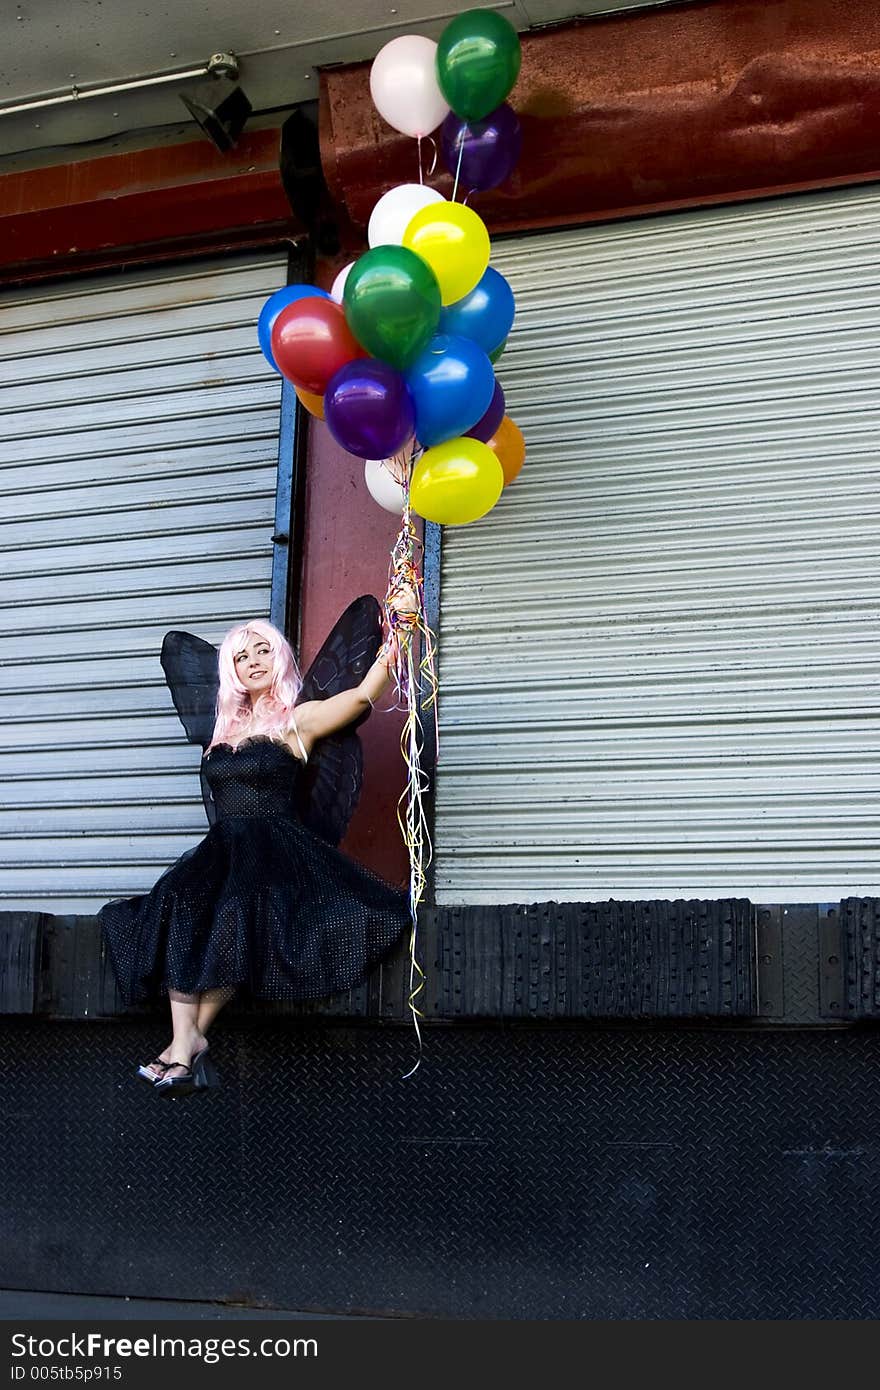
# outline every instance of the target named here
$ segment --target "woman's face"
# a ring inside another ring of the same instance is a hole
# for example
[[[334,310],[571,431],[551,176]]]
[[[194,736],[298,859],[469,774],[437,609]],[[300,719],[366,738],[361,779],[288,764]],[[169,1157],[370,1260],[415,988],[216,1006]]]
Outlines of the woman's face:
[[[252,702],[261,694],[269,690],[272,679],[272,658],[270,645],[266,639],[250,635],[246,643],[239,647],[234,656],[236,673],[249,694]]]

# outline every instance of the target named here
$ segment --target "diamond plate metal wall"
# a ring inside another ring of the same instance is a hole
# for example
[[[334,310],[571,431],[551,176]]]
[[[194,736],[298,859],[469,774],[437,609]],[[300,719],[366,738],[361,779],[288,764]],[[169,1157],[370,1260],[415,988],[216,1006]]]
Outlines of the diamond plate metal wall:
[[[809,1026],[828,1020],[839,1020],[845,1017],[842,998],[840,916],[838,904],[761,905],[756,910],[757,987],[761,1018],[768,1023]]]
[[[736,1023],[714,1027],[426,1028],[424,1062],[413,1077],[414,1039],[410,1029],[285,1022],[248,1024],[220,1017],[212,1041],[225,1085],[211,1094],[179,1102],[162,1101],[132,1075],[132,1066],[166,1040],[163,1020],[94,1024],[7,1019],[0,1022],[0,1062],[5,1140],[0,1286],[227,1300],[327,1311],[474,1318],[877,1318],[880,1314],[876,1253],[880,1239],[880,1110],[875,1104],[878,1038],[869,1030],[769,1031]]]

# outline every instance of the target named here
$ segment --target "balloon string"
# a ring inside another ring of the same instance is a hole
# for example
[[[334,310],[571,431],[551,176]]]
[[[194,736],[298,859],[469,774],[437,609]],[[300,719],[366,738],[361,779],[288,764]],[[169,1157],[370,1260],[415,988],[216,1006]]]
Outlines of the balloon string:
[[[424,988],[425,974],[417,959],[417,914],[426,886],[426,871],[432,859],[432,847],[423,798],[430,785],[422,764],[424,737],[420,711],[433,707],[437,723],[437,680],[434,636],[427,624],[424,606],[424,582],[419,558],[423,549],[410,514],[409,494],[412,460],[403,455],[394,455],[394,463],[403,465],[404,504],[401,528],[392,550],[385,610],[393,653],[392,673],[398,696],[397,707],[407,711],[401,738],[401,750],[407,771],[406,786],[398,801],[397,818],[408,853],[410,865],[409,900],[411,922],[408,1002],[418,1045],[418,1058],[403,1080],[413,1075],[421,1063],[422,1039],[419,1021],[424,1015],[415,1002]],[[415,612],[400,612],[390,606],[390,600],[404,586],[412,590],[416,600]],[[415,637],[421,638],[423,658],[417,667],[414,654]],[[420,702],[421,690],[428,691]]]
[[[468,130],[468,126],[465,123],[459,133],[459,147],[457,165],[455,175],[454,186],[451,201],[455,201],[458,187],[463,151],[465,134]]]
[[[430,179],[434,174],[436,170],[438,159],[438,147],[432,136],[424,137],[420,135],[417,137],[419,172],[419,182],[422,186],[426,178]],[[430,167],[423,176],[422,145],[423,138],[426,138],[430,144],[432,149],[432,158]]]
[[[417,960],[417,909],[423,895],[425,884],[425,869],[430,859],[430,845],[421,794],[427,789],[427,781],[420,765],[422,749],[421,732],[417,714],[413,717],[412,706],[402,736],[401,744],[410,774],[406,800],[406,810],[403,818],[398,808],[398,819],[410,849],[410,912],[411,918],[408,1004],[410,1009],[418,1047],[418,1055],[414,1065],[401,1079],[409,1079],[421,1064],[423,1047],[419,1021],[424,1015],[414,1002],[424,988],[425,974]],[[407,640],[405,654],[407,683],[412,690],[417,684],[411,640]],[[426,860],[424,847],[428,846]]]

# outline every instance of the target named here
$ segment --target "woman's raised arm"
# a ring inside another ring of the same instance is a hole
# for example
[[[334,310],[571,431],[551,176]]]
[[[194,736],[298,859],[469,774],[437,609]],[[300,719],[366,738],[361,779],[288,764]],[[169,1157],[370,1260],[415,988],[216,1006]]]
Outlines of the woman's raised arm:
[[[390,669],[396,654],[397,637],[392,633],[383,645],[375,661],[358,686],[323,700],[308,701],[297,708],[296,715],[297,728],[310,749],[312,743],[347,726],[375,704],[386,690],[391,680]],[[387,601],[398,613],[416,612],[416,598],[411,588],[405,587],[395,592]]]

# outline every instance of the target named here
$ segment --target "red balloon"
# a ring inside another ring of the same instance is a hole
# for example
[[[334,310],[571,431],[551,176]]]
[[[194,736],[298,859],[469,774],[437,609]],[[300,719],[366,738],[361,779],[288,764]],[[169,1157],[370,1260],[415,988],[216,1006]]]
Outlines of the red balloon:
[[[342,366],[356,358],[365,357],[366,353],[351,333],[341,306],[328,298],[308,297],[291,303],[279,313],[272,328],[271,339],[272,354],[281,373],[297,387],[315,395],[323,395],[329,381]]]

